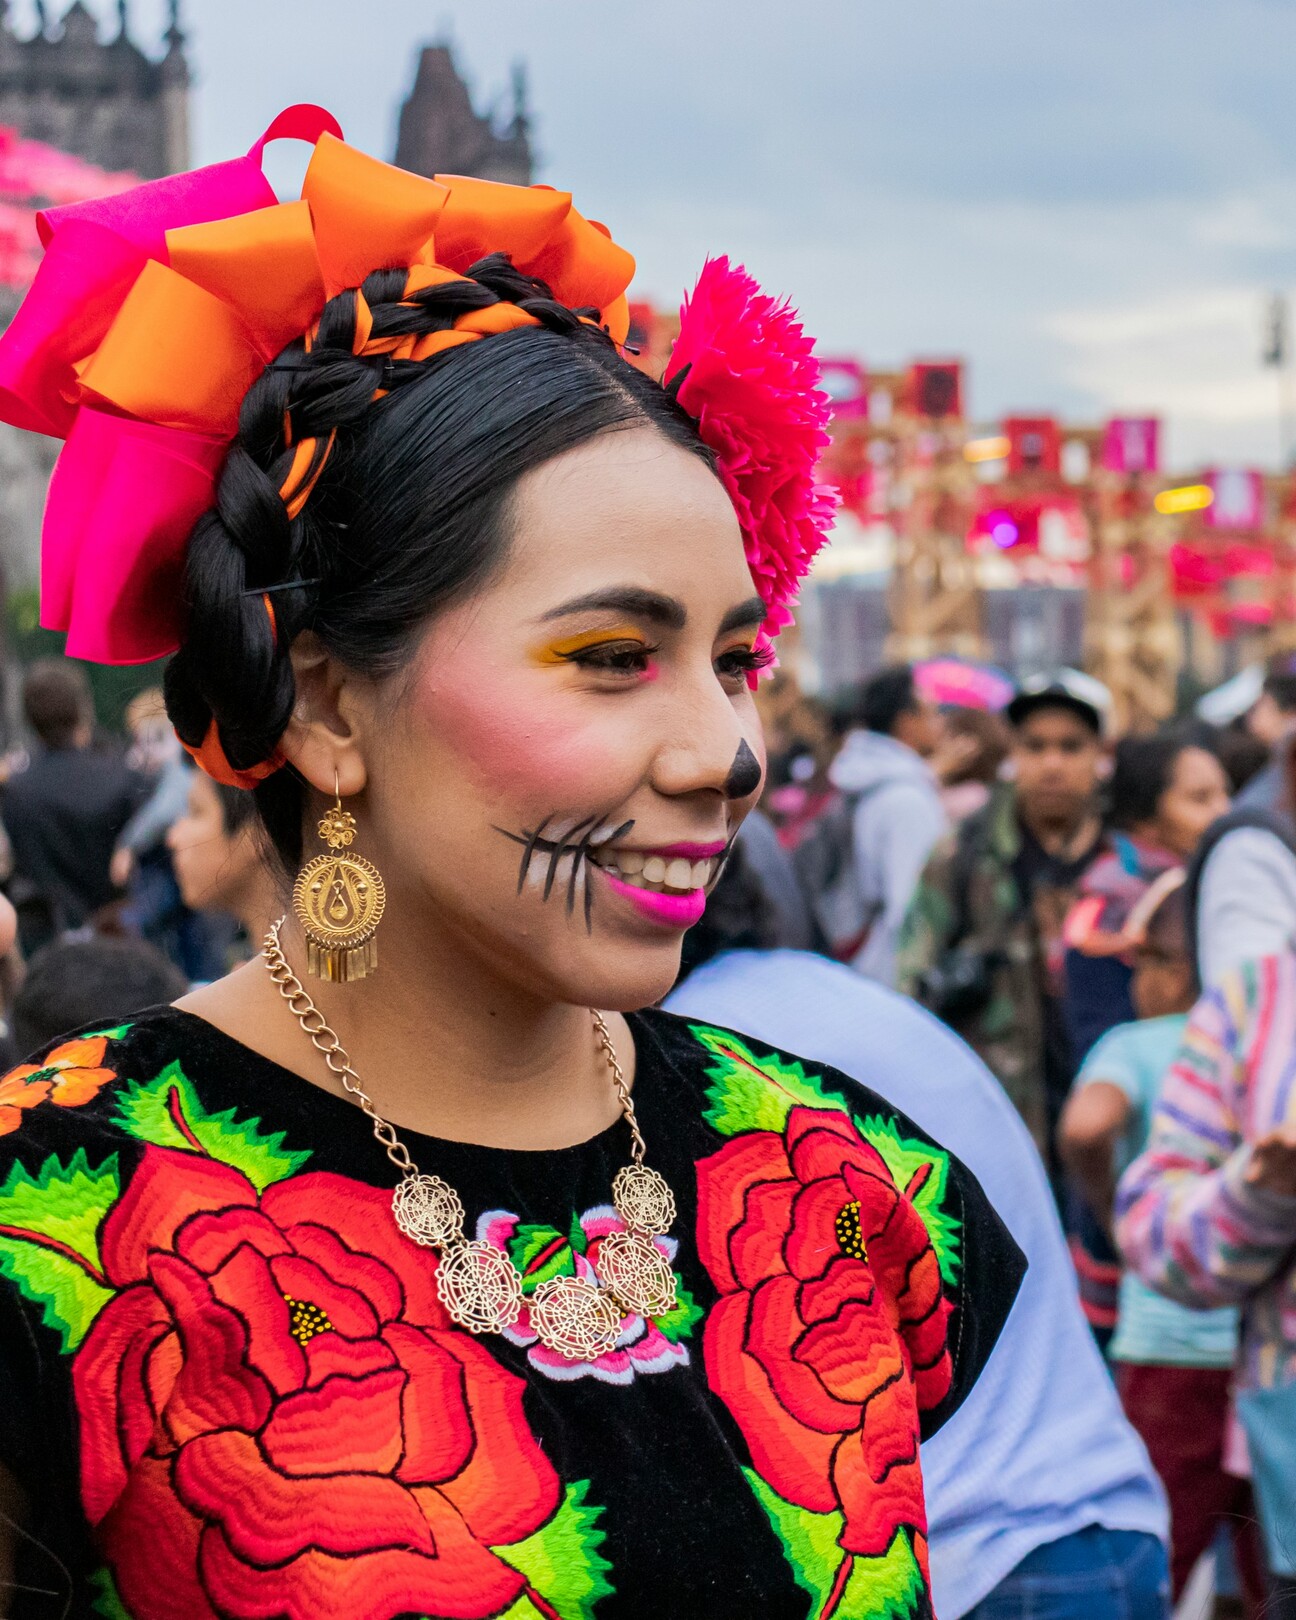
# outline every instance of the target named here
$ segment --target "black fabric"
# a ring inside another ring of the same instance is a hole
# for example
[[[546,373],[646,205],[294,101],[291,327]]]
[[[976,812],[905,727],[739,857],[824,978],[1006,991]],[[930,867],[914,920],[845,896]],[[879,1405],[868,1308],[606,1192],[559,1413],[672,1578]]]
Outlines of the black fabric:
[[[108,866],[119,835],[149,792],[148,782],[112,751],[96,748],[69,748],[41,752],[5,786],[0,809],[12,849],[22,949],[27,956],[62,932],[79,927],[115,897]]]
[[[342,1229],[347,1186],[391,1190],[396,1175],[353,1103],[296,1077],[189,1014],[161,1008],[107,1039],[55,1052],[36,1077],[89,1075],[61,1106],[56,1092],[28,1107],[0,1138],[0,1456],[31,1501],[30,1539],[22,1547],[12,1619],[92,1614],[91,1577],[101,1562],[78,1498],[78,1416],[71,1368],[101,1366],[89,1352],[109,1310],[123,1311],[121,1291],[94,1319],[73,1356],[38,1304],[13,1282],[12,1192],[49,1175],[51,1160],[91,1177],[115,1164],[122,1194],[98,1225],[99,1265],[107,1272],[143,1159],[166,1152],[171,1192],[147,1202],[147,1223],[165,1222],[173,1209],[222,1204],[225,1195],[192,1190],[232,1131],[309,1158],[261,1196],[265,1210],[281,1190],[294,1197],[317,1172],[341,1178],[310,1219]],[[565,1486],[588,1480],[588,1502],[598,1507],[611,1592],[597,1601],[596,1620],[707,1616],[714,1620],[801,1620],[815,1610],[743,1470],[754,1462],[740,1425],[709,1385],[705,1316],[717,1309],[718,1288],[701,1256],[698,1166],[738,1140],[717,1126],[713,1057],[683,1019],[652,1011],[630,1017],[637,1057],[634,1095],[651,1165],[665,1177],[678,1200],[676,1270],[702,1314],[686,1341],[687,1360],[616,1383],[589,1376],[564,1381],[537,1370],[527,1347],[490,1334],[470,1343],[525,1381],[524,1419]],[[443,1176],[464,1198],[470,1237],[479,1215],[495,1209],[565,1232],[583,1212],[608,1204],[613,1176],[629,1159],[629,1129],[621,1121],[586,1143],[559,1151],[507,1151],[402,1134],[422,1171]],[[942,1218],[951,1224],[960,1265],[948,1335],[953,1377],[948,1393],[923,1418],[929,1434],[957,1410],[993,1348],[1025,1270],[1025,1260],[966,1167],[942,1154]],[[835,1071],[811,1067],[809,1080],[830,1104],[847,1099],[856,1121],[920,1144],[931,1140],[885,1102],[886,1074],[871,1093]],[[155,1511],[144,1558],[163,1557],[156,1604],[121,1610],[140,1620],[189,1612],[173,1605],[193,1575]],[[139,1409],[150,1366],[113,1353],[110,1374],[125,1379],[125,1408]],[[148,1092],[151,1146],[123,1127],[123,1115]],[[53,1181],[48,1195],[66,1215],[76,1207],[82,1184]],[[748,1059],[771,1060],[771,1050],[745,1037],[735,1084],[746,1083]],[[172,1129],[193,1134],[204,1121],[193,1151],[162,1147]],[[755,1219],[749,1197],[734,1204],[733,1219]],[[920,1591],[909,1613],[930,1616],[930,1600]],[[730,1220],[713,1192],[711,1220]],[[384,1190],[374,1220],[391,1219]],[[328,1620],[343,1620],[354,1610],[332,1607]],[[59,1227],[74,1248],[86,1240]],[[381,1099],[381,1076],[369,1088]]]

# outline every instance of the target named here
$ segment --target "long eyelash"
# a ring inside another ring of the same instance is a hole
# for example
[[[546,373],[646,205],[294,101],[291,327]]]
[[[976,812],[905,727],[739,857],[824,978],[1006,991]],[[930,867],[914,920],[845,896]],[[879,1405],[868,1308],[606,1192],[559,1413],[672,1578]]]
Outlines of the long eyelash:
[[[598,667],[607,667],[606,659],[610,649],[613,656],[635,656],[650,659],[660,651],[659,645],[642,642],[632,642],[623,639],[597,643],[558,655],[561,661]],[[602,653],[606,662],[601,666],[597,656]]]
[[[721,656],[737,670],[746,673],[760,670],[768,667],[775,660],[776,652],[772,646],[753,647],[747,648],[739,648]]]

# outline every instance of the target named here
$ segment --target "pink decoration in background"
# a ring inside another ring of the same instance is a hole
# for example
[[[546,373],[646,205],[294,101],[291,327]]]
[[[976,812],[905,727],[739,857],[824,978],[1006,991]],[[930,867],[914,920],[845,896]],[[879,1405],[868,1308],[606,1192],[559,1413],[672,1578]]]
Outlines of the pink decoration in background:
[[[0,285],[25,288],[32,281],[40,261],[42,243],[38,228],[37,208],[80,203],[86,199],[114,195],[139,184],[138,177],[128,173],[112,173],[41,142],[22,138],[16,130],[0,125]]]
[[[839,420],[867,421],[869,413],[869,389],[867,371],[857,360],[846,358],[824,358],[819,359],[822,386],[829,398],[833,416]]]
[[[679,404],[698,420],[701,438],[716,453],[719,471],[737,511],[752,577],[768,611],[760,639],[768,641],[790,622],[800,583],[826,539],[838,503],[831,489],[815,481],[818,461],[829,440],[827,426],[832,408],[812,346],[790,305],[764,294],[746,270],[723,257],[709,260],[681,311],[681,329],[664,377],[668,385],[677,379]]]
[[[965,707],[997,712],[1005,708],[1013,696],[1015,688],[1011,677],[995,666],[949,656],[922,661],[914,666],[914,678],[923,697],[936,705]]]
[[[1228,468],[1208,471],[1204,480],[1213,492],[1213,503],[1203,511],[1203,521],[1208,528],[1226,530],[1251,530],[1260,528],[1264,520],[1264,483],[1262,473],[1254,469]]]
[[[1154,473],[1159,469],[1160,423],[1156,417],[1143,418],[1112,418],[1105,424],[1100,459],[1103,470],[1126,474]]]

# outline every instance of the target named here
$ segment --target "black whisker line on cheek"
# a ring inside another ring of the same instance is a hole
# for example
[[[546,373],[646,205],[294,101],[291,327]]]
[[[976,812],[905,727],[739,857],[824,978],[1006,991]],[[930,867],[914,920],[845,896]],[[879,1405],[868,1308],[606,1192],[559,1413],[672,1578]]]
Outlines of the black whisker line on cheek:
[[[587,934],[592,934],[592,916],[593,896],[592,875],[589,869],[590,863],[587,857],[585,876],[583,902],[584,920]]]
[[[600,829],[596,826],[582,843],[582,852],[584,856],[584,891],[583,902],[584,918],[587,934],[592,934],[592,921],[593,891],[591,866],[597,864],[592,860],[591,850],[594,833]],[[605,835],[600,841],[600,847],[613,844],[628,833],[635,825],[635,819],[631,818]],[[569,913],[572,908],[569,902]]]
[[[543,899],[547,901],[551,896],[560,860],[564,854],[569,852],[572,847],[572,840],[588,829],[596,826],[600,818],[596,814],[577,824],[561,839],[554,844],[543,890]]]
[[[577,882],[584,862],[586,869],[585,875],[586,887],[588,891],[589,879],[588,869],[590,854],[590,840],[598,828],[597,821],[581,840],[574,853],[571,872],[569,876],[566,901],[566,909],[569,916],[574,913]]]
[[[531,864],[545,827],[554,819],[552,813],[541,821],[525,841],[518,874],[517,893],[522,893]],[[507,834],[506,836],[515,837],[516,835]]]

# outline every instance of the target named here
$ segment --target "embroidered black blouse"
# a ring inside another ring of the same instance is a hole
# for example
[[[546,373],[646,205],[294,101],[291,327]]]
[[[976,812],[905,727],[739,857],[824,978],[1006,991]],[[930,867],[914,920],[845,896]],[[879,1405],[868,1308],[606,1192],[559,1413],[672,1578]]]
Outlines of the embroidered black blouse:
[[[0,1457],[29,1499],[12,1615],[248,1619],[665,1620],[931,1615],[918,1442],[954,1412],[987,1358],[1012,1303],[1025,1262],[969,1172],[872,1091],[726,1032],[653,1012],[634,1016],[636,1104],[653,1163],[674,1189],[680,1215],[661,1245],[679,1280],[679,1306],[661,1320],[628,1319],[616,1350],[593,1361],[570,1363],[538,1343],[525,1310],[507,1335],[474,1337],[450,1321],[435,1290],[435,1256],[403,1238],[390,1215],[395,1174],[354,1105],[288,1073],[193,1016],[167,1008],[66,1042],[0,1082]],[[628,1128],[622,1123],[564,1151],[513,1152],[406,1135],[417,1162],[458,1188],[476,1234],[511,1254],[530,1291],[556,1273],[591,1274],[603,1237],[621,1226],[610,1204],[611,1179],[629,1157]]]

